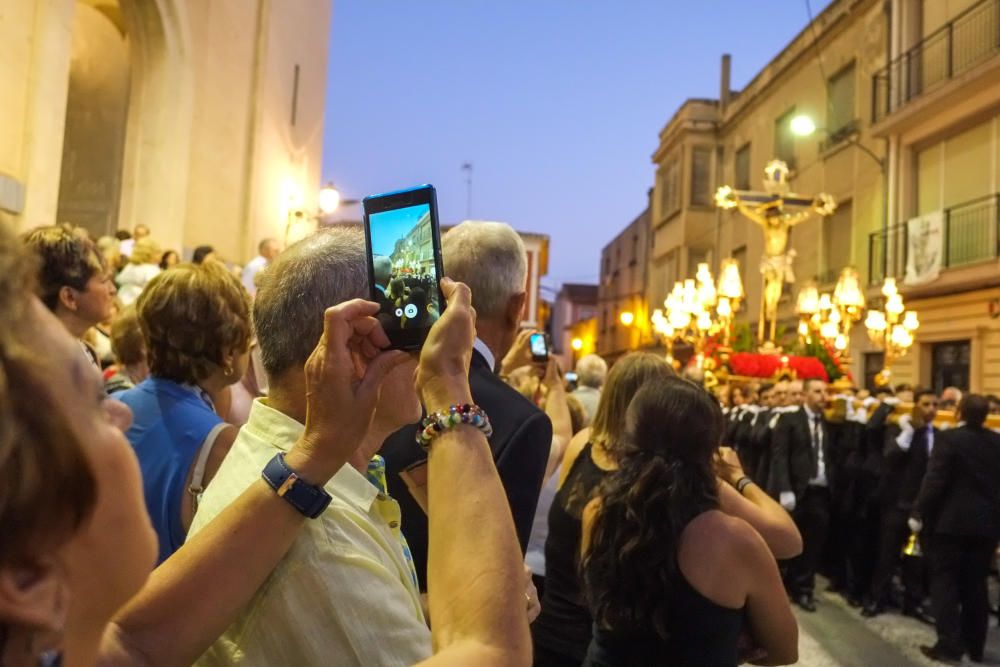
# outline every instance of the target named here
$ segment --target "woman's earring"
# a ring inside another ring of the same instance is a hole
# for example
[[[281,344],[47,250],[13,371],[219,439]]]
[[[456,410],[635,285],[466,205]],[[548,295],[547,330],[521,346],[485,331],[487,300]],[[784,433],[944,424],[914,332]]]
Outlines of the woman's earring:
[[[226,366],[224,369],[224,376],[228,378],[232,376],[234,371],[232,367]]]

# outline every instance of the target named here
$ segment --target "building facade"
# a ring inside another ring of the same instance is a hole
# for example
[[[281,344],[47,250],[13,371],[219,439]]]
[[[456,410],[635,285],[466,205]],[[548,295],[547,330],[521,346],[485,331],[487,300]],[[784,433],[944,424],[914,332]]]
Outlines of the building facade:
[[[560,356],[563,369],[572,369],[575,365],[575,360],[588,342],[574,333],[580,331],[576,325],[582,321],[593,321],[598,311],[598,286],[592,284],[564,283],[555,299],[550,320],[550,333],[554,353]],[[573,347],[574,338],[579,338],[579,350]],[[594,337],[591,333],[589,347],[593,348]]]
[[[598,293],[597,334],[596,352],[606,358],[613,359],[648,342],[649,335],[643,323],[649,321],[648,297],[646,293],[650,220],[650,212],[648,208],[602,249]]]
[[[0,85],[6,100],[0,115],[0,214],[20,229],[63,221],[81,225],[97,236],[145,223],[163,247],[184,250],[210,243],[225,257],[240,262],[252,256],[261,237],[294,240],[310,230],[319,190],[331,0],[285,3],[270,0],[18,0],[0,5],[0,41],[5,47],[0,63]]]
[[[913,350],[893,367],[895,377],[937,389],[950,385],[985,393],[1000,393],[1000,173],[1000,3],[996,0],[895,0],[892,4],[889,63],[871,76],[873,133],[888,143],[889,223],[885,230],[870,234],[869,274],[876,281],[887,275],[897,278],[908,307],[918,311],[921,323]],[[879,360],[877,352],[865,350],[874,366]]]
[[[719,99],[689,99],[662,129],[653,159],[656,169],[648,218],[647,300],[643,304],[632,272],[626,272],[617,257],[640,232],[633,223],[602,252],[598,350],[604,355],[653,344],[647,313],[660,306],[675,281],[693,276],[699,262],[707,262],[717,274],[721,258],[736,258],[747,295],[736,321],[755,325],[761,311],[763,236],[759,227],[738,212],[716,209],[712,195],[720,185],[760,190],[766,164],[775,157],[788,163],[791,190],[804,195],[830,193],[839,203],[833,216],[813,216],[790,230],[795,284],[786,284],[778,312],[786,342],[795,338],[795,296],[805,281],[815,280],[821,291],[831,291],[842,268],[852,266],[860,273],[870,307],[882,305],[880,288],[887,275],[896,278],[908,308],[918,310],[921,322],[913,349],[893,366],[893,380],[937,388],[952,384],[975,391],[1000,393],[1000,58],[1000,0],[835,0],[741,90],[731,91],[728,56],[723,56]],[[851,332],[851,372],[859,382],[873,377],[884,361],[860,321]],[[790,119],[807,114],[819,129],[810,137],[795,136]],[[626,308],[636,313],[634,326],[624,330],[617,316]]]

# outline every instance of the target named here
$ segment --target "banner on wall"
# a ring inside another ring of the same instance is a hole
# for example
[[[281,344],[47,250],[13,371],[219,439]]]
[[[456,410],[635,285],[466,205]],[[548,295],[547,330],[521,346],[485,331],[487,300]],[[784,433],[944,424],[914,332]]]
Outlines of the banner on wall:
[[[944,247],[944,221],[942,212],[938,211],[907,220],[906,250],[907,254],[904,285],[920,285],[936,280],[942,267]]]

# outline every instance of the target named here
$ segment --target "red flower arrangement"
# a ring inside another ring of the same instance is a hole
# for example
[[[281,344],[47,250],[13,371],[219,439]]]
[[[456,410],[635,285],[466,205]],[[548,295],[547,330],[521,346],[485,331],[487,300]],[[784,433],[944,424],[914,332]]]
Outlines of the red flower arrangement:
[[[793,372],[798,379],[820,379],[824,381],[829,381],[829,376],[826,369],[820,360],[814,357],[737,352],[730,355],[729,362],[729,368],[734,375],[763,378],[772,378],[782,370],[787,369]],[[787,364],[783,364],[783,360],[787,360]]]

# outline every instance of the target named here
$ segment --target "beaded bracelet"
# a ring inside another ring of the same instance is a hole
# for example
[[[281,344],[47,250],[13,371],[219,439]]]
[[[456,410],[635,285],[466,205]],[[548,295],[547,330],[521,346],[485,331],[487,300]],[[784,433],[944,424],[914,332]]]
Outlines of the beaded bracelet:
[[[424,450],[428,450],[433,439],[447,431],[461,424],[469,425],[479,429],[488,439],[492,434],[493,430],[489,418],[479,406],[471,404],[451,405],[447,412],[438,412],[427,415],[421,422],[421,428],[416,435],[416,441]]]

